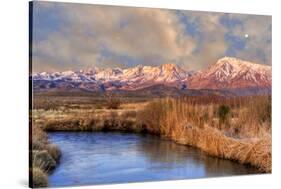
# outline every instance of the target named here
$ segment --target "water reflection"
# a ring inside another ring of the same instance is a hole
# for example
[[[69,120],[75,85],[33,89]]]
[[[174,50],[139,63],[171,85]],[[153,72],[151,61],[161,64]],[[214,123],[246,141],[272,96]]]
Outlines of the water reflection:
[[[60,146],[63,154],[60,165],[49,178],[50,186],[84,185],[89,184],[123,183],[130,182],[155,181],[177,179],[202,178],[202,177],[221,176],[244,174],[257,173],[256,169],[249,167],[230,161],[208,156],[204,153],[194,148],[176,144],[173,142],[165,140],[161,140],[157,137],[148,135],[141,135],[122,133],[50,133],[50,140]]]
[[[237,174],[244,174],[257,173],[257,170],[253,167],[244,165],[231,161],[222,159],[215,157],[209,156],[205,153],[200,150],[190,146],[180,145],[170,141],[162,139],[159,143],[159,138],[154,136],[143,136],[147,138],[141,141],[138,150],[146,154],[146,157],[152,162],[158,163],[159,162],[165,163],[173,168],[175,165],[182,166],[187,166],[195,164],[197,168],[201,166],[204,170],[206,176],[215,176],[219,172],[224,174],[231,175],[232,173]]]
[[[159,143],[159,138],[154,136],[145,136],[146,138],[145,140],[141,140],[138,150],[143,152],[151,163],[158,163],[160,162],[165,163],[162,169],[169,168],[173,168],[181,166],[189,167],[189,169],[196,168],[192,172],[196,173],[199,168],[203,173],[205,177],[209,177],[213,176],[239,174],[246,174],[257,173],[257,169],[253,167],[244,165],[231,161],[222,159],[215,157],[209,156],[205,153],[193,147],[182,145],[177,144],[173,142],[163,139]]]

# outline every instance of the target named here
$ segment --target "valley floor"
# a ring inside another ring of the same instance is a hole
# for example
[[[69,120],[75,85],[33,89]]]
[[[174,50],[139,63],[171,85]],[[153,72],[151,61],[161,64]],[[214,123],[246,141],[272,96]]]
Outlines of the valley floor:
[[[31,133],[59,131],[110,131],[141,132],[154,134],[181,144],[193,146],[198,148],[206,152],[210,155],[222,158],[229,159],[245,164],[250,164],[258,168],[262,172],[270,173],[272,164],[271,159],[271,97],[267,96],[251,97],[244,97],[227,99],[223,99],[215,97],[193,97],[150,99],[134,99],[109,97],[105,98],[79,97],[35,96],[34,103],[37,108],[32,111],[32,123],[33,130],[38,129],[39,131]],[[47,140],[43,141],[44,147],[37,149],[36,144],[37,141],[35,135],[32,138],[32,155],[39,152],[46,151],[46,146],[50,145]]]

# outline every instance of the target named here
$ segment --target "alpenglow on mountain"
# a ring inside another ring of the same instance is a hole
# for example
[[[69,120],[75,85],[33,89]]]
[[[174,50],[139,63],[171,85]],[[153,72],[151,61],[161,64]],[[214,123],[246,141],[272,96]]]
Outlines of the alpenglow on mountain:
[[[230,57],[225,57],[220,59],[205,70],[196,72],[192,71],[187,71],[174,64],[165,64],[158,66],[145,66],[139,65],[135,67],[124,69],[117,68],[109,69],[101,69],[95,68],[88,70],[56,72],[50,73],[43,72],[41,73],[36,73],[32,75],[33,83],[33,89],[36,91],[70,91],[75,90],[92,91],[135,90],[142,89],[156,85],[163,85],[176,88],[180,90],[195,89],[216,89],[238,91],[248,90],[271,92],[271,80],[272,82],[271,66],[258,64]]]

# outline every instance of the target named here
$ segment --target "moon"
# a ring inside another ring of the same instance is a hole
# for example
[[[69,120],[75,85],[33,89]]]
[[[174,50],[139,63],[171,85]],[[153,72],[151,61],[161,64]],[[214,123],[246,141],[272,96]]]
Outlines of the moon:
[[[245,34],[245,38],[248,38],[250,36],[247,34]]]

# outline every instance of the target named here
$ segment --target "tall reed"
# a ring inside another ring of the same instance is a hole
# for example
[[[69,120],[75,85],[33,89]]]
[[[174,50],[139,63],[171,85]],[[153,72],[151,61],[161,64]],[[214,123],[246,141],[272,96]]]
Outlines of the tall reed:
[[[271,101],[269,97],[249,97],[245,98],[225,99],[219,101],[210,99],[205,101],[198,101],[194,98],[167,98],[154,101],[147,105],[143,111],[140,111],[137,117],[138,122],[144,126],[148,132],[158,134],[164,137],[169,138],[179,143],[194,146],[199,148],[211,155],[234,160],[244,163],[248,163],[260,168],[261,171],[267,172],[271,172]],[[220,117],[219,110],[222,104],[229,107],[229,116],[223,118],[230,120],[222,122],[218,121]]]

